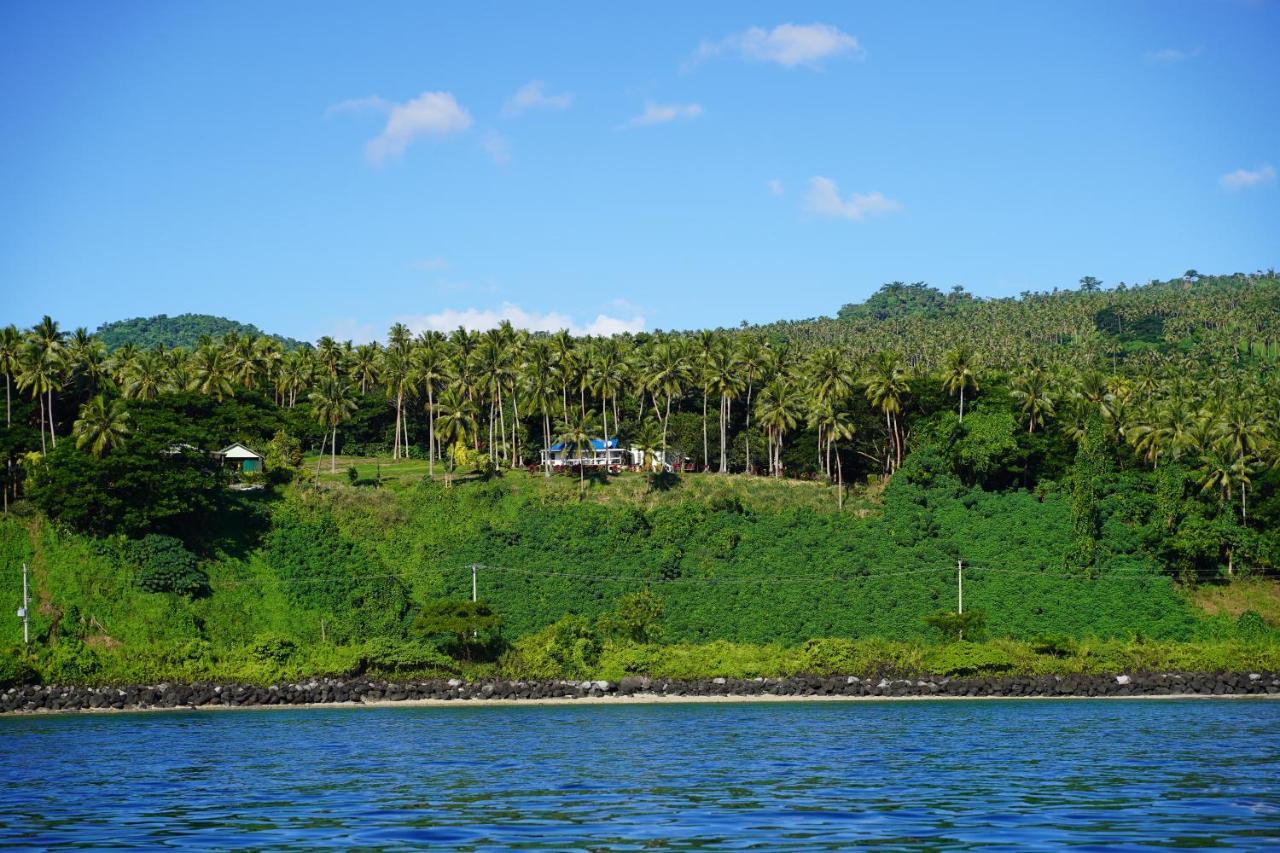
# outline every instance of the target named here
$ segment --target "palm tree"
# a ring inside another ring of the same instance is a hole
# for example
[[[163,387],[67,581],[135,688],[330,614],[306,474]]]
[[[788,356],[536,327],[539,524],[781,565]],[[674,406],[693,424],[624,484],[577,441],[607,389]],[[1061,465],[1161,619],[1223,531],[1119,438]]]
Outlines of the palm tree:
[[[1011,397],[1018,402],[1027,422],[1029,433],[1034,433],[1037,427],[1043,425],[1055,412],[1055,402],[1050,389],[1048,376],[1045,371],[1037,366],[1033,367],[1014,377],[1011,388]]]
[[[827,438],[829,448],[834,450],[837,478],[838,508],[842,509],[844,494],[842,466],[838,443],[842,441],[851,441],[855,434],[856,427],[849,413],[842,409],[833,409],[828,401],[818,413],[816,418],[821,424],[824,434]]]
[[[801,416],[799,397],[791,380],[785,376],[777,376],[763,387],[757,400],[757,419],[767,432],[769,443],[769,467],[772,477],[782,477],[781,453],[785,434],[798,424]]]
[[[739,394],[741,383],[733,351],[727,341],[720,340],[710,353],[704,367],[705,387],[719,396],[719,474],[728,474],[727,455],[727,427],[731,413],[731,401]]]
[[[682,350],[673,340],[663,339],[652,347],[644,381],[653,399],[655,411],[658,411],[658,398],[659,394],[665,397],[665,412],[658,415],[662,425],[662,452],[664,461],[667,457],[667,437],[672,401],[682,393],[686,376],[687,366]]]
[[[402,456],[402,446],[406,457],[408,448],[407,431],[403,412],[405,395],[416,377],[408,349],[402,346],[390,346],[381,356],[380,373],[390,398],[395,408],[395,424],[392,459],[397,460]]]
[[[47,412],[45,400],[52,402],[52,390],[59,385],[62,367],[61,359],[59,350],[45,347],[36,339],[30,338],[23,345],[20,356],[20,371],[17,378],[18,389],[30,391],[33,398],[39,401],[40,409],[40,424],[42,453],[47,449],[45,427],[48,422],[48,436],[56,448],[56,441],[51,414]]]
[[[122,400],[113,400],[108,408],[103,397],[100,393],[92,398],[82,406],[78,418],[74,423],[72,433],[76,439],[76,447],[82,449],[87,445],[94,456],[98,457],[122,445],[129,432],[129,415]]]
[[[642,467],[647,467],[654,471],[659,470],[659,452],[661,445],[661,429],[653,419],[646,419],[641,424],[634,441],[635,446],[642,453]]]
[[[158,350],[142,351],[123,371],[124,380],[123,391],[125,397],[133,399],[153,400],[167,388],[167,370],[163,356]]]
[[[752,409],[752,400],[754,385],[765,365],[765,350],[759,339],[753,335],[748,335],[741,338],[735,357],[739,375],[746,385],[745,418],[743,434],[745,453],[745,467],[747,472],[752,473],[749,432]]]
[[[193,355],[193,380],[192,389],[220,402],[226,398],[234,396],[234,388],[231,380],[228,359],[223,349],[213,345],[200,347]]]
[[[977,391],[979,387],[974,371],[972,350],[969,346],[961,344],[949,350],[944,358],[943,381],[943,389],[951,395],[959,394],[959,421],[963,424],[966,389]]]
[[[4,373],[6,392],[6,426],[10,426],[12,422],[11,387],[19,371],[22,345],[22,339],[17,327],[11,324],[0,329],[0,373]]]
[[[588,449],[595,450],[592,441],[598,430],[594,411],[577,414],[568,421],[562,421],[559,426],[557,440],[571,450],[573,456],[579,460],[578,466],[580,478],[579,498],[583,498],[585,491],[585,465],[582,460],[584,450]]]
[[[315,417],[331,434],[330,448],[331,452],[331,473],[336,473],[336,431],[338,426],[350,419],[357,406],[352,396],[352,386],[333,376],[328,376],[322,379],[316,390],[309,395]],[[322,440],[320,455],[317,461],[317,472],[323,454],[324,440]]]
[[[436,435],[435,393],[437,385],[442,383],[449,378],[449,361],[446,340],[439,331],[426,331],[420,335],[411,355],[413,367],[413,384],[425,388],[427,401],[428,427],[428,458],[429,476],[434,477],[434,462],[437,454]]]
[[[375,343],[361,344],[354,349],[351,366],[353,377],[358,384],[360,395],[366,394],[370,386],[376,384],[379,378],[378,369],[380,350],[379,346]]]
[[[870,404],[885,415],[887,429],[893,451],[893,464],[885,467],[895,469],[901,465],[903,456],[902,438],[899,423],[903,399],[911,390],[898,355],[890,351],[882,351],[875,360],[866,382],[865,396]]]
[[[477,429],[477,416],[475,404],[457,387],[449,387],[444,390],[436,404],[436,431],[442,445],[449,447],[446,470],[446,487],[451,487],[453,472],[456,466],[457,447],[464,444]]]

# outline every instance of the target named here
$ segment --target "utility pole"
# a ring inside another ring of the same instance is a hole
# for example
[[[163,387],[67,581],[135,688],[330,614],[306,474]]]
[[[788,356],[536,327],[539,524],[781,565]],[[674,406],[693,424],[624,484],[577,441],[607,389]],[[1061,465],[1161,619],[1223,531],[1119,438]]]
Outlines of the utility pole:
[[[474,604],[478,600],[477,593],[477,571],[478,567],[475,563],[471,565],[472,583],[472,593],[471,599]]]
[[[23,588],[22,601],[22,605],[16,613],[22,619],[23,627],[23,640],[24,646],[29,644],[29,600],[28,577],[28,568],[25,562],[22,565]]]
[[[957,562],[958,584],[958,614],[963,614],[963,562],[959,559]]]

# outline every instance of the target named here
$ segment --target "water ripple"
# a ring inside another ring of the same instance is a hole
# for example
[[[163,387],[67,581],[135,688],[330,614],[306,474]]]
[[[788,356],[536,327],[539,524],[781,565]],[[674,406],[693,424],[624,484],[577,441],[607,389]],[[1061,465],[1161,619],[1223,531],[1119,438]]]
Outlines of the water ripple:
[[[1258,848],[1280,843],[1280,702],[1195,700],[559,706],[339,709],[6,718],[0,724],[0,847],[400,848],[501,849],[846,849],[851,847],[962,848],[996,845],[1018,848],[1134,849],[1153,845]]]

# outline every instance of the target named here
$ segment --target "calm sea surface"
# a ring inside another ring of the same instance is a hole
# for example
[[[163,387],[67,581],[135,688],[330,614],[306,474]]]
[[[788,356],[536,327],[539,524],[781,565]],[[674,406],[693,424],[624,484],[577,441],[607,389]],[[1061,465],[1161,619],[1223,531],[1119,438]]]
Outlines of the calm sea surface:
[[[329,709],[166,713],[0,719],[0,847],[167,845],[206,848],[318,847],[507,849],[842,848],[853,846],[974,847],[993,843],[1015,848],[1075,846],[1111,849],[1152,845],[1262,847],[1280,845],[1280,701],[1105,701],[1105,700]]]

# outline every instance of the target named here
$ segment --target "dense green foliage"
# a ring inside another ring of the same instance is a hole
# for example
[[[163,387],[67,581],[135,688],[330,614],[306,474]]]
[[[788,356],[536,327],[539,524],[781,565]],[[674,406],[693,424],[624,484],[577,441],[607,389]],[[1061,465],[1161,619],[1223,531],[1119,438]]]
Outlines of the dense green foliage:
[[[243,323],[212,315],[187,313],[171,317],[163,314],[150,317],[129,319],[105,323],[93,333],[111,352],[129,345],[141,349],[184,347],[189,348],[199,347],[203,339],[221,338],[228,334],[258,337],[265,335],[255,325]],[[291,338],[277,335],[269,336],[289,350],[305,347],[304,343]]]
[[[836,317],[739,330],[587,339],[499,330],[413,336],[397,324],[384,344],[353,346],[323,338],[313,351],[237,330],[184,347],[107,346],[81,329],[67,335],[48,317],[31,330],[0,329],[0,365],[10,397],[1,438],[5,506],[17,499],[16,516],[0,525],[3,565],[29,560],[36,571],[38,666],[47,678],[94,679],[219,672],[238,677],[349,671],[408,673],[496,667],[525,673],[782,669],[872,653],[879,638],[899,643],[877,659],[950,671],[992,670],[1007,651],[1062,663],[1093,643],[1147,638],[1167,642],[1273,644],[1273,628],[1261,617],[1206,616],[1190,604],[1185,589],[1239,575],[1268,576],[1280,558],[1280,280],[1265,275],[1187,278],[1103,291],[1087,276],[1081,290],[990,301],[896,282]],[[538,467],[538,450],[555,440],[586,449],[594,437],[616,437],[676,469],[619,476],[575,470],[572,485]],[[338,476],[336,449],[348,454],[425,460],[424,478],[382,489],[381,462]],[[959,561],[964,563],[966,611],[982,611],[989,644],[936,643],[951,632]],[[230,474],[211,453],[237,440],[267,455],[268,476]],[[328,455],[329,476],[301,467],[304,449]],[[478,565],[483,608],[469,604],[472,565]],[[0,595],[16,596],[12,571],[0,579]],[[17,628],[0,610],[0,632]]]

